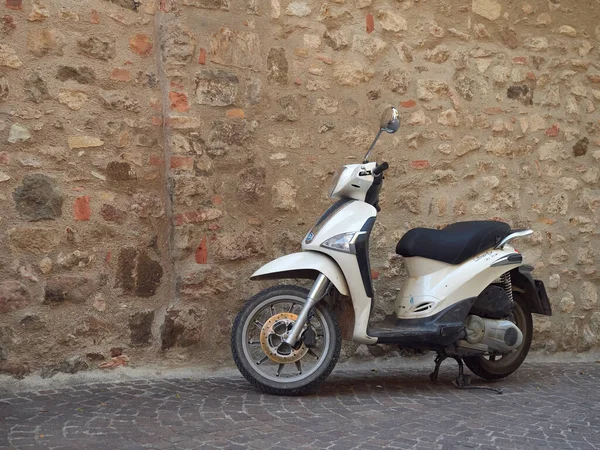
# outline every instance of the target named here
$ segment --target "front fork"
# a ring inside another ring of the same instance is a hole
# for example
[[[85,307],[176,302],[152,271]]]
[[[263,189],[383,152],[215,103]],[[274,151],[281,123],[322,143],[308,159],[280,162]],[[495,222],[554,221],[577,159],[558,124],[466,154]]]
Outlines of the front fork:
[[[296,343],[300,334],[304,327],[308,319],[309,313],[319,300],[320,300],[325,296],[331,285],[329,279],[322,274],[319,274],[316,279],[307,297],[307,299],[297,319],[288,335],[284,338],[284,342],[293,347]]]

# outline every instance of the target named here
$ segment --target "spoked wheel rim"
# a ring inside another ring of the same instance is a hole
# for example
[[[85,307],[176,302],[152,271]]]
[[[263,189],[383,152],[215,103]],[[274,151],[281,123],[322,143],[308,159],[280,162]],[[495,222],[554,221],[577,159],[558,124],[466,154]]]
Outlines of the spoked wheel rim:
[[[514,322],[521,331],[523,335],[523,341],[516,349],[509,353],[499,354],[491,354],[482,357],[482,361],[489,370],[501,370],[515,362],[520,356],[526,343],[526,333],[531,332],[527,328],[527,323],[525,314],[520,305],[515,300],[513,303],[513,308]]]
[[[291,295],[280,295],[266,299],[255,307],[247,317],[242,329],[242,347],[244,355],[252,369],[262,377],[280,383],[293,383],[308,378],[325,363],[327,353],[331,340],[331,334],[324,316],[317,307],[313,309],[314,314],[310,322],[317,336],[315,347],[309,349],[303,344],[294,349],[282,341],[290,330],[306,300],[302,297]]]

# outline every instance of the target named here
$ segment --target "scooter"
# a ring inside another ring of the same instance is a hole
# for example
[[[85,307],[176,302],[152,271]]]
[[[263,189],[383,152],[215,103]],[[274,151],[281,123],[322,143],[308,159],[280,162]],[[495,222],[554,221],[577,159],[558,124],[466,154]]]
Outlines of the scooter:
[[[232,327],[231,346],[233,358],[241,374],[253,385],[266,393],[280,395],[298,395],[313,391],[326,379],[338,361],[342,340],[339,324],[331,306],[336,302],[351,301],[354,313],[352,340],[362,344],[396,344],[403,348],[436,351],[435,370],[429,377],[435,382],[441,362],[450,357],[458,361],[459,373],[453,384],[460,388],[483,388],[470,385],[470,377],[464,374],[463,363],[475,374],[487,380],[502,379],[517,370],[527,356],[532,340],[532,314],[551,315],[552,311],[543,282],[532,277],[533,267],[524,264],[522,255],[509,244],[515,239],[532,234],[533,230],[512,230],[508,224],[497,221],[470,221],[454,223],[442,229],[416,228],[408,231],[397,244],[396,251],[402,257],[409,276],[396,299],[395,314],[376,324],[369,323],[375,297],[369,258],[369,241],[379,208],[379,197],[388,163],[368,162],[369,155],[382,133],[394,133],[401,127],[398,109],[390,108],[383,112],[380,128],[362,163],[345,165],[334,177],[330,197],[338,200],[320,217],[302,241],[302,251],[278,258],[264,265],[251,276],[251,280],[314,279],[311,290],[295,285],[277,285],[262,291],[248,300],[237,316]]]

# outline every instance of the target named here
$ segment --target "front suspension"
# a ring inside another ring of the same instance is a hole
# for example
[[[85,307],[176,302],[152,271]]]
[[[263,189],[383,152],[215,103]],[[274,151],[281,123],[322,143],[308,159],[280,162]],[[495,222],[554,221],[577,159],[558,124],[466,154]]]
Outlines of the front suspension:
[[[329,279],[322,274],[319,274],[308,295],[307,300],[302,309],[296,321],[284,341],[291,346],[295,345],[301,332],[303,329],[308,319],[310,312],[316,303],[324,297],[328,291],[331,285]]]

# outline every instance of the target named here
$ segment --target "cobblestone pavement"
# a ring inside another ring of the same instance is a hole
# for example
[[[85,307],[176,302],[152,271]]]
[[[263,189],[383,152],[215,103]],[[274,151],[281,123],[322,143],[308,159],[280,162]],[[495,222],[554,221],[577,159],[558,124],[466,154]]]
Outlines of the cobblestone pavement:
[[[257,392],[241,377],[198,380],[182,379],[89,384],[56,390],[11,394],[0,398],[0,448],[31,449],[248,449],[290,449],[294,448],[361,449],[397,448],[404,449],[516,448],[523,449],[600,449],[600,364],[546,364],[526,365],[510,378],[492,384],[505,390],[504,396],[488,391],[459,391],[451,385],[455,363],[448,361],[443,364],[438,383],[430,382],[425,369],[335,372],[316,395],[292,398],[268,396]]]

